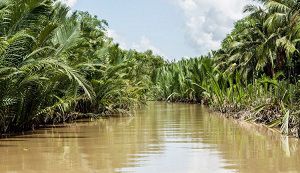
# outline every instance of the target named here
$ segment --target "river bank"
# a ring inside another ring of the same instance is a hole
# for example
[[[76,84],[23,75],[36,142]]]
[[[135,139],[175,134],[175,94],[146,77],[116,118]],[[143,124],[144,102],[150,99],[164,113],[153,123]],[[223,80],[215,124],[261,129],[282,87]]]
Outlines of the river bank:
[[[260,125],[273,129],[280,133],[284,135],[300,138],[300,123],[297,121],[294,122],[290,120],[285,120],[286,122],[283,121],[283,117],[287,116],[282,114],[277,110],[279,109],[268,109],[262,110],[258,112],[252,109],[253,110],[244,110],[236,111],[226,110],[224,109],[220,110],[217,108],[212,108],[212,110],[219,112],[224,116],[228,118],[232,118],[240,121],[244,121],[257,124]]]
[[[73,125],[77,122],[89,122],[101,119],[116,118],[126,117],[130,117],[133,115],[128,111],[121,111],[123,112],[113,113],[109,112],[101,114],[87,113],[77,113],[79,112],[69,114],[62,117],[58,117],[51,120],[46,123],[42,123],[36,124],[31,126],[31,128],[25,129],[23,129],[0,134],[0,139],[8,138],[12,138],[18,136],[26,135],[30,134],[34,134],[35,132],[36,131],[44,129],[55,128],[61,128],[68,127]]]
[[[255,122],[264,124],[271,127],[280,128],[283,134],[299,137],[300,119],[300,97],[298,97],[300,93],[300,81],[294,81],[291,79],[281,79],[283,75],[275,77],[270,77],[265,75],[249,79],[243,77],[244,73],[239,71],[229,72],[227,71],[223,72],[218,69],[219,66],[215,58],[207,57],[199,57],[201,58],[188,59],[173,63],[171,63],[160,69],[155,82],[155,90],[154,96],[159,100],[174,102],[202,103],[216,110],[236,118],[250,120]]]
[[[205,102],[201,101],[201,102],[185,100],[185,101],[180,100],[182,101],[165,101],[167,102],[174,103],[195,104],[207,106],[212,113],[215,113],[227,118],[230,119],[238,120],[240,122],[245,122],[252,123],[274,130],[279,133],[284,135],[293,137],[300,138],[300,122],[298,121],[293,121],[290,119],[287,120],[285,129],[284,130],[282,126],[279,126],[283,124],[283,118],[281,117],[287,116],[282,114],[281,114],[279,106],[278,108],[274,107],[271,109],[266,109],[265,107],[261,107],[259,111],[256,107],[256,109],[242,109],[238,108],[238,109],[233,105],[229,105],[222,107],[215,106],[211,105],[209,105],[207,101]]]

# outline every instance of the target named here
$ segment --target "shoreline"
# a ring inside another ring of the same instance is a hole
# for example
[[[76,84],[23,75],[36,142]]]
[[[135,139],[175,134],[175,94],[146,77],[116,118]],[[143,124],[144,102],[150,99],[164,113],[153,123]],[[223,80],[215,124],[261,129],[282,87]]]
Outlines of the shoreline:
[[[33,126],[32,129],[25,130],[18,132],[19,131],[14,132],[10,132],[2,134],[0,134],[0,139],[13,138],[11,137],[21,136],[25,135],[32,134],[37,130],[45,129],[50,128],[64,128],[70,126],[78,121],[83,120],[90,120],[104,118],[117,117],[121,117],[122,115],[123,114],[118,115],[114,114],[110,115],[104,114],[95,114],[89,113],[85,114],[81,113],[72,113],[69,115],[65,117],[69,117],[64,121],[60,121],[52,123],[48,123],[36,125]]]
[[[247,110],[243,110],[238,112],[229,111],[227,110],[222,112],[222,111],[217,108],[210,106],[207,104],[205,104],[193,101],[184,101],[186,102],[178,101],[180,102],[174,101],[159,101],[157,102],[173,103],[190,104],[194,104],[204,106],[208,108],[207,110],[211,113],[217,114],[217,115],[236,122],[241,123],[245,122],[246,123],[260,127],[263,127],[284,136],[300,139],[300,128],[296,128],[298,131],[298,133],[290,133],[286,135],[282,133],[279,127],[271,127],[266,124],[266,123],[254,121],[250,119],[253,119],[251,111]],[[72,113],[68,115],[66,120],[53,123],[49,123],[37,125],[34,125],[32,129],[28,130],[25,130],[21,132],[13,132],[4,134],[0,134],[0,139],[4,139],[19,136],[30,134],[34,133],[34,131],[42,129],[53,128],[62,128],[67,127],[72,124],[79,120],[85,120],[89,119],[90,120],[95,119],[106,118],[117,117],[121,117],[125,115],[123,114],[118,114],[120,115],[115,114],[111,115],[101,114],[95,114],[89,113],[85,114],[76,112],[78,113]],[[130,117],[131,115],[130,114],[126,115],[126,116]]]
[[[258,119],[259,120],[252,120],[256,118],[254,116],[253,118],[253,113],[250,113],[252,112],[248,110],[244,110],[237,112],[227,112],[223,113],[223,112],[214,108],[210,108],[211,111],[217,113],[226,118],[235,120],[239,122],[246,122],[257,126],[261,126],[269,129],[270,130],[275,131],[275,132],[285,136],[296,138],[300,139],[300,134],[299,132],[300,128],[298,127],[293,127],[294,130],[295,128],[298,132],[293,131],[289,130],[289,134],[283,134],[283,133],[280,129],[279,125],[272,127]],[[261,114],[258,116],[262,117],[266,116]],[[275,121],[281,121],[278,117]],[[290,127],[290,124],[289,125]]]
[[[253,119],[252,115],[251,110],[243,110],[235,112],[233,111],[227,110],[226,107],[220,107],[225,110],[221,111],[219,108],[211,106],[207,104],[202,103],[193,101],[163,101],[161,102],[174,103],[193,104],[202,105],[207,107],[210,112],[215,113],[223,117],[241,122],[246,122],[250,124],[254,124],[255,125],[264,127],[276,132],[282,135],[295,138],[300,139],[300,127],[293,127],[299,132],[293,131],[295,132],[290,132],[290,130],[288,135],[283,134],[280,129],[280,127],[271,127],[266,124],[267,123],[261,122],[257,122],[250,119]],[[281,121],[279,118],[284,116],[282,115],[281,115],[274,121]],[[258,115],[262,117],[263,117],[267,116],[260,113]],[[291,125],[290,123],[289,126]]]

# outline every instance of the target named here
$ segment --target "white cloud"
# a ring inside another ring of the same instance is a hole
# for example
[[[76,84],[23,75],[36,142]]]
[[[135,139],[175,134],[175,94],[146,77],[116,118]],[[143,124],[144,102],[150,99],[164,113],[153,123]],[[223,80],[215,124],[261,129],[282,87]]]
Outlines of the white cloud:
[[[164,53],[158,48],[154,45],[148,37],[144,36],[141,37],[139,41],[129,43],[128,41],[127,41],[120,35],[115,31],[112,29],[108,29],[107,32],[107,36],[113,38],[114,42],[119,44],[119,46],[123,49],[134,49],[138,51],[143,52],[148,50],[152,50],[154,54],[155,54],[159,55],[164,56]]]
[[[248,4],[251,0],[177,0],[177,3],[184,13],[186,18],[186,22],[187,38],[192,45],[202,54],[206,53],[212,49],[216,49],[219,48],[221,41],[225,38],[226,34],[230,33],[233,27],[233,23],[237,20],[243,18],[243,7]]]
[[[107,29],[106,35],[111,38],[113,38],[114,42],[119,44],[119,46],[123,49],[128,49],[128,46],[126,42],[117,32],[112,29]]]
[[[132,48],[142,52],[149,50],[152,50],[154,54],[155,54],[159,55],[164,56],[164,55],[160,49],[153,45],[149,38],[145,37],[147,36],[142,36],[139,42],[138,43],[134,43],[132,44]]]
[[[77,2],[77,0],[61,0],[62,2],[66,4],[70,7],[73,7]]]

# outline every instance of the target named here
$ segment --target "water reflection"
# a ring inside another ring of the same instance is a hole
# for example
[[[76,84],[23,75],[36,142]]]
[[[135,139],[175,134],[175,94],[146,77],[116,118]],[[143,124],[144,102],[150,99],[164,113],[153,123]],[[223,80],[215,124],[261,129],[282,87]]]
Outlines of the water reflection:
[[[149,106],[135,112],[136,116],[132,117],[102,119],[92,122],[78,122],[67,127],[39,130],[31,134],[0,140],[0,172],[33,173],[50,173],[55,172],[90,173],[138,172],[145,173],[162,172],[166,173],[227,172],[270,172],[300,172],[300,157],[299,144],[297,140],[281,136],[265,128],[244,123],[237,123],[209,113],[206,109],[198,105],[155,103],[150,103]]]

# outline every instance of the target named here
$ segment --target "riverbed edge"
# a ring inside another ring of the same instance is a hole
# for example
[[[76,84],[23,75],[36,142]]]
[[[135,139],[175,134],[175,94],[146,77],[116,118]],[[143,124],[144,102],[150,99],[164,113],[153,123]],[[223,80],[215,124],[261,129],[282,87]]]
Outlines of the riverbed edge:
[[[290,128],[288,134],[283,134],[283,132],[281,130],[279,125],[273,126],[261,120],[263,119],[268,116],[268,115],[261,113],[256,114],[255,117],[252,116],[255,114],[252,110],[229,111],[227,110],[225,111],[215,107],[208,106],[210,111],[216,113],[220,114],[220,116],[223,116],[228,119],[232,118],[233,119],[241,122],[245,122],[257,125],[262,126],[275,131],[282,135],[285,135],[291,137],[300,138],[300,129],[299,124],[295,125],[296,124],[289,124]],[[275,121],[281,121],[280,117],[285,116],[279,113],[278,113],[273,115],[276,119],[272,120]],[[259,118],[255,118],[256,117],[261,117]]]

